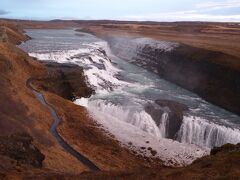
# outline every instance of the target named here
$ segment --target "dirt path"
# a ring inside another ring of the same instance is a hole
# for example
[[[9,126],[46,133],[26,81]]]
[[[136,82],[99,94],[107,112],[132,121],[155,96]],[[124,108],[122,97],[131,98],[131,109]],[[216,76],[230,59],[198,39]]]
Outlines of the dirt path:
[[[64,149],[67,152],[73,156],[92,171],[99,171],[100,169],[92,162],[77,151],[70,146],[59,134],[57,130],[58,125],[60,124],[61,120],[58,115],[53,106],[46,101],[42,93],[35,89],[34,88],[31,83],[34,79],[35,78],[31,78],[27,80],[26,85],[28,88],[32,90],[36,97],[42,105],[46,106],[49,110],[51,114],[54,119],[54,123],[52,125],[50,129],[51,134],[55,137],[57,141]]]

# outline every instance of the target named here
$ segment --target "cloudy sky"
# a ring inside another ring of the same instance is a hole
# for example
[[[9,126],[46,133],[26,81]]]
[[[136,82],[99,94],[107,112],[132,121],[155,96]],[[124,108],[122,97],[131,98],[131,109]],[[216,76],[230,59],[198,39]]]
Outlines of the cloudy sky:
[[[34,19],[37,20],[64,19],[104,19],[127,20],[142,20],[165,21],[225,21],[240,22],[240,0],[0,0],[0,18]]]

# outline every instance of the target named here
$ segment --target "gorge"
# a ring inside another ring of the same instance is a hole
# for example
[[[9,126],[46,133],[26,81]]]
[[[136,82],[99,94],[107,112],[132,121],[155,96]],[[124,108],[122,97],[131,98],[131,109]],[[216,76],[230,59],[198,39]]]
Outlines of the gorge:
[[[23,36],[21,32],[17,32],[13,37],[11,33],[16,31],[9,28],[7,32],[11,42],[1,42],[1,62],[1,72],[10,71],[15,73],[14,77],[2,75],[3,88],[11,87],[15,84],[19,84],[18,88],[14,87],[14,91],[2,91],[3,98],[6,93],[14,92],[18,99],[13,101],[19,101],[24,103],[23,109],[26,109],[27,115],[38,127],[29,128],[20,112],[18,118],[23,122],[20,129],[15,123],[7,124],[3,134],[7,135],[12,132],[25,130],[33,137],[35,148],[40,150],[46,158],[40,158],[42,169],[34,170],[38,172],[38,177],[86,177],[122,177],[121,172],[129,172],[128,176],[144,173],[144,177],[159,176],[170,177],[179,172],[184,172],[179,178],[189,177],[195,173],[187,174],[193,169],[198,173],[206,167],[221,172],[224,162],[235,162],[229,168],[234,169],[239,167],[237,163],[240,139],[240,126],[238,106],[239,90],[239,72],[230,66],[215,65],[203,60],[214,58],[219,59],[230,58],[235,62],[237,58],[226,54],[197,48],[170,41],[127,35],[114,34],[105,36],[89,30],[62,29],[25,29],[27,41],[17,46],[26,52],[26,54],[9,43],[15,43],[17,33]],[[89,170],[85,164],[78,161],[62,147],[60,141],[64,142],[77,153],[81,154],[101,169],[99,173],[85,172]],[[31,83],[35,93],[20,87],[31,77],[37,78]],[[12,117],[12,113],[6,108],[1,111],[1,117]],[[23,176],[34,178],[34,173],[26,174],[22,166]],[[40,104],[34,94],[43,98],[45,103]],[[57,133],[62,140],[53,140]],[[217,92],[211,100],[211,92]],[[65,160],[66,164],[61,164],[61,159]],[[21,95],[28,97],[26,101]],[[23,68],[24,76],[20,73]],[[51,147],[50,151],[44,147]],[[7,162],[2,159],[0,155],[1,162]],[[22,113],[21,109],[15,109]],[[51,126],[55,121],[55,127]],[[8,52],[16,53],[12,55]],[[211,163],[215,165],[205,165]],[[225,88],[221,89],[224,84]],[[51,27],[51,23],[47,25]]]

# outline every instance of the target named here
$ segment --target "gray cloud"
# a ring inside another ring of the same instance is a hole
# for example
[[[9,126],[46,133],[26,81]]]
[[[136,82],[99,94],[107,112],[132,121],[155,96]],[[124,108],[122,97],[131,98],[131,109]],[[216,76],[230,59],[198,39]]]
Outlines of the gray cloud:
[[[10,13],[8,11],[2,10],[0,8],[0,15],[4,15]]]

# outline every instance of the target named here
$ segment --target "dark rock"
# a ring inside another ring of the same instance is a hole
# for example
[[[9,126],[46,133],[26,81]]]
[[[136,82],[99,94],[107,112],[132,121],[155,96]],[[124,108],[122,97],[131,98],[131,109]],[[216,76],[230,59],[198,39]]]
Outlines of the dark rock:
[[[19,134],[14,134],[10,136],[1,136],[0,139],[0,155],[6,156],[11,158],[15,160],[20,163],[31,165],[35,167],[42,167],[42,163],[45,158],[45,157],[39,150],[39,149],[32,144],[33,140],[33,139],[29,134],[25,133],[17,133]]]
[[[157,154],[157,151],[153,150],[150,150],[150,151],[153,157],[154,156]]]
[[[235,145],[231,144],[226,144],[220,147],[215,147],[212,149],[210,154],[213,155],[215,155],[219,153],[223,153],[236,152],[240,152],[240,144]]]
[[[148,104],[145,108],[146,112],[151,115],[151,116],[158,126],[161,122],[163,113],[167,112],[168,114],[168,118],[166,126],[166,132],[165,137],[170,139],[174,139],[176,138],[176,134],[179,130],[181,126],[183,118],[183,113],[186,111],[188,111],[188,107],[185,105],[174,101],[166,100],[160,100],[160,99],[155,101],[155,104]]]
[[[48,75],[46,78],[40,79],[34,82],[34,83],[38,88],[38,89],[51,92],[56,94],[64,98],[69,100],[73,100],[80,97],[90,97],[94,92],[94,90],[89,87],[87,83],[81,67],[74,65],[69,64],[65,64],[51,63],[49,62],[46,64],[48,68]]]

